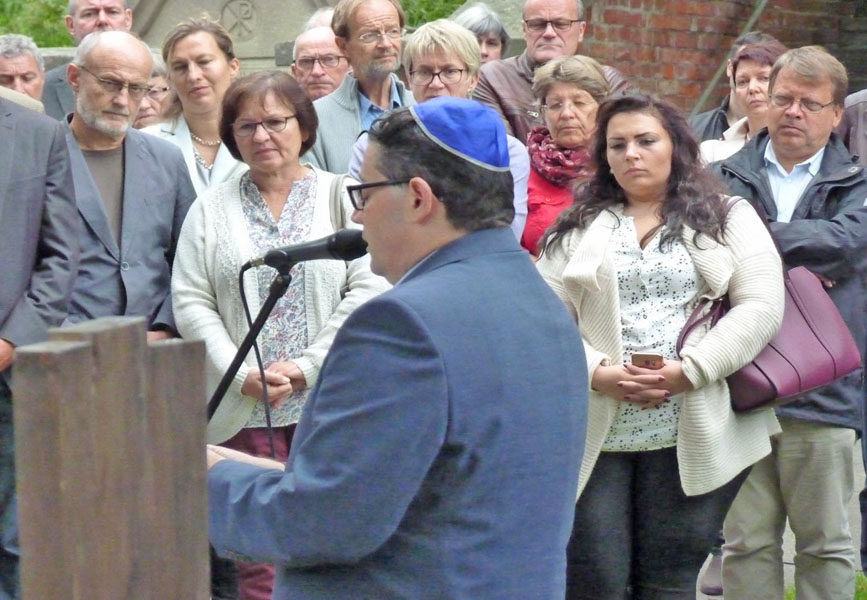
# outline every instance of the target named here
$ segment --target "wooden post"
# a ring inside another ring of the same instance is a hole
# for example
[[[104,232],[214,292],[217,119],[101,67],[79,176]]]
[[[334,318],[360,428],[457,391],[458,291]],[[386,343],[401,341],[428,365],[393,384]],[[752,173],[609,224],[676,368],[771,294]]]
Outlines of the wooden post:
[[[52,331],[50,343],[18,349],[14,378],[16,450],[22,554],[21,571],[23,600],[209,599],[207,531],[203,346],[200,342],[169,341],[147,346],[144,320],[137,318],[106,318]]]

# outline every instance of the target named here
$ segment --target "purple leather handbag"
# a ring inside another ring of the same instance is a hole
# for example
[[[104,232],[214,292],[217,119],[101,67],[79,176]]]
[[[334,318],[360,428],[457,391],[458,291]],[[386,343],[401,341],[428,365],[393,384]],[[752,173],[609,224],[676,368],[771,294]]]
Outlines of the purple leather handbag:
[[[807,392],[827,385],[861,367],[861,356],[849,329],[819,279],[803,266],[784,270],[785,304],[783,322],[779,331],[754,360],[727,378],[733,411],[740,412],[781,404]],[[685,339],[694,328],[710,320],[711,328],[728,312],[728,298],[725,296],[716,300],[700,302],[679,335],[676,348],[679,355]],[[710,310],[702,314],[710,302]]]

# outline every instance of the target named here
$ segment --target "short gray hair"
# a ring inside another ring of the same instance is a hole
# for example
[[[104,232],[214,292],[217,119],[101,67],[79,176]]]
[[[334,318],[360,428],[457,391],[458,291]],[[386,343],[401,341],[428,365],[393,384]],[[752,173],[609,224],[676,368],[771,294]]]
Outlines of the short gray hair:
[[[585,20],[585,9],[582,0],[574,0],[576,9],[577,18],[582,21]],[[524,14],[525,16],[526,5],[529,0],[525,0],[524,5],[522,8],[522,18]]]
[[[159,49],[150,48],[150,52],[153,59],[153,65],[151,77],[158,77],[167,78],[167,66],[163,58]]]
[[[128,36],[133,42],[141,45],[150,57],[151,49],[142,41],[138,37],[131,33],[119,31],[94,31],[86,36],[79,44],[76,48],[71,64],[80,67],[84,66],[87,58],[90,53],[99,43],[104,36],[112,36],[119,35]]]
[[[312,13],[302,28],[302,33],[323,25],[317,22],[325,15],[328,14],[327,22],[329,27],[333,17],[334,7],[321,7]]]
[[[68,16],[73,16],[76,8],[77,0],[69,0],[67,11]],[[123,5],[124,11],[128,9],[127,1],[123,0]]]
[[[29,54],[35,58],[40,72],[44,72],[44,61],[38,48],[32,39],[28,36],[16,34],[8,34],[0,36],[0,57],[7,58],[14,58],[18,56]]]
[[[480,1],[467,6],[452,17],[453,21],[471,31],[475,36],[480,37],[487,34],[493,34],[500,39],[503,55],[506,52],[510,37],[499,16],[488,6]]]

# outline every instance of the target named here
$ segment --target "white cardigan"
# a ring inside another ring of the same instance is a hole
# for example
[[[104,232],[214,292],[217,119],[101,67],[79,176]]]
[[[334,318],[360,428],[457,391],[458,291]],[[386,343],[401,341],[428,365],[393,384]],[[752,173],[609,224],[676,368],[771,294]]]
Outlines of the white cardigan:
[[[197,198],[187,214],[178,242],[172,277],[172,296],[176,327],[183,338],[204,340],[206,345],[206,377],[208,396],[213,393],[248,330],[240,299],[238,276],[242,264],[254,256],[240,200],[240,180],[236,179],[209,189]],[[368,255],[348,263],[324,260],[304,262],[304,291],[309,347],[294,360],[304,374],[309,388],[315,384],[323,361],[339,328],[350,313],[365,301],[391,287],[385,280],[370,273]],[[257,400],[241,394],[240,389],[250,369],[256,365],[254,353],[250,352],[208,426],[208,443],[219,443],[228,439],[245,426]],[[330,188],[334,174],[316,170],[317,186],[313,219],[307,239],[319,238],[333,233],[330,205]],[[245,292],[253,319],[260,309],[259,293],[255,272],[250,270],[244,274]],[[343,194],[343,209],[347,226],[355,226],[348,220],[353,210],[344,187]]]
[[[737,414],[732,411],[725,377],[749,362],[767,344],[781,324],[784,304],[781,261],[767,230],[749,203],[741,200],[730,209],[723,246],[702,235],[696,247],[693,230],[685,227],[682,238],[704,282],[699,298],[717,298],[728,292],[732,308],[714,329],[698,328],[685,342],[682,352],[683,371],[695,389],[684,394],[678,426],[677,452],[681,484],[687,496],[707,493],[725,484],[747,467],[770,453],[770,436],[781,431],[772,409]],[[540,272],[576,319],[581,329],[590,375],[604,361],[610,364],[622,364],[622,345],[617,274],[609,241],[619,217],[605,210],[585,229],[571,231],[536,263]],[[619,401],[590,389],[588,424],[578,494],[587,482],[618,409]]]
[[[214,187],[226,181],[238,178],[248,170],[248,166],[244,163],[235,159],[224,144],[220,145],[211,170],[210,179],[210,185],[200,177],[196,162],[190,130],[184,117],[180,114],[175,121],[159,123],[147,127],[141,130],[164,139],[174,144],[181,150],[191,178],[196,194],[201,196],[208,187]]]

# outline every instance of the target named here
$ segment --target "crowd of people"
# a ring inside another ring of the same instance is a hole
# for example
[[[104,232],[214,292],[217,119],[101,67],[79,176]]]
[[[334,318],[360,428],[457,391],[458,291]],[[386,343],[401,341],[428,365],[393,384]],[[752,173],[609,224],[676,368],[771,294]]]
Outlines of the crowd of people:
[[[867,90],[849,95],[846,67],[819,45],[789,49],[770,35],[753,31],[735,41],[727,58],[730,93],[719,107],[690,119],[667,101],[640,92],[608,58],[580,54],[587,21],[582,0],[525,0],[521,14],[525,51],[507,58],[510,38],[498,15],[481,2],[408,32],[401,0],[342,0],[313,14],[294,43],[292,69],[244,74],[229,31],[208,17],[190,18],[171,28],[158,52],[133,35],[133,13],[123,0],[70,0],[65,23],[77,46],[71,62],[46,72],[38,47],[25,35],[0,35],[0,248],[0,600],[19,597],[11,378],[15,347],[43,340],[47,330],[106,316],[145,316],[151,342],[178,337],[204,341],[209,397],[228,368],[249,328],[242,301],[256,314],[269,295],[273,270],[238,271],[250,258],[349,228],[360,229],[370,254],[357,259],[297,263],[259,338],[262,368],[247,355],[207,428],[213,599],[311,598],[693,599],[700,569],[711,554],[700,589],[733,600],[780,600],[784,593],[782,537],[787,522],[794,533],[796,597],[809,600],[851,599],[857,570],[867,563],[867,534],[858,560],[846,512],[856,489],[853,464],[858,436],[867,429],[864,376],[860,370],[776,408],[734,412],[725,378],[751,361],[776,334],[784,315],[783,269],[802,266],[817,275],[865,356],[867,336]],[[680,335],[699,303],[724,296],[731,305],[724,319]]]

